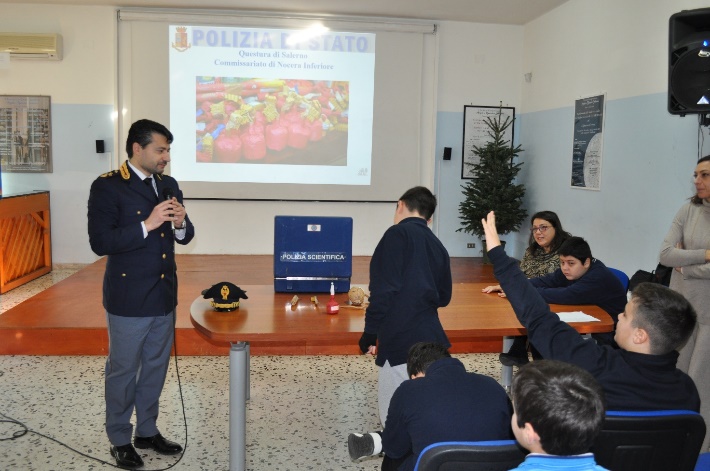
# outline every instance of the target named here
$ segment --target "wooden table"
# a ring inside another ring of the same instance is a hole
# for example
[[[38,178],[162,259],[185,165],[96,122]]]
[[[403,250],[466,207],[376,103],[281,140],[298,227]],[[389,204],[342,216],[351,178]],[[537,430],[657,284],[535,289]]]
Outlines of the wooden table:
[[[262,341],[316,341],[332,340],[358,342],[364,327],[364,309],[345,308],[347,294],[335,295],[341,306],[338,315],[327,315],[324,310],[330,295],[317,293],[319,305],[312,304],[310,293],[298,293],[299,301],[294,307],[290,304],[295,293],[275,293],[272,285],[241,286],[250,298],[242,301],[239,309],[231,312],[215,312],[210,305],[210,301],[199,297],[191,304],[190,314],[192,324],[203,335],[213,341],[230,343],[230,470],[241,471],[245,469],[246,401],[249,396],[249,342]],[[499,336],[504,337],[524,335],[526,331],[518,321],[507,299],[491,294],[485,294],[480,291],[491,283],[458,283],[453,286],[452,303],[439,311],[439,317],[450,341],[462,338]],[[607,313],[596,306],[549,305],[553,312],[580,311],[597,318],[599,322],[587,322],[570,324],[582,334],[610,332],[613,328],[613,321]],[[503,367],[503,384],[509,384],[512,373],[512,367]]]

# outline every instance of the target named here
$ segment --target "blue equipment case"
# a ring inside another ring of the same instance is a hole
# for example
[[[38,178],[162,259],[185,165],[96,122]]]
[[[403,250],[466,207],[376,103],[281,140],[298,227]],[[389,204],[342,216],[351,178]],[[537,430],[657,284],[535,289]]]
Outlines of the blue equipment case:
[[[337,293],[343,293],[349,291],[352,272],[352,236],[353,222],[351,217],[293,216],[275,216],[274,250],[274,288],[276,292],[313,293],[330,292],[331,281]]]

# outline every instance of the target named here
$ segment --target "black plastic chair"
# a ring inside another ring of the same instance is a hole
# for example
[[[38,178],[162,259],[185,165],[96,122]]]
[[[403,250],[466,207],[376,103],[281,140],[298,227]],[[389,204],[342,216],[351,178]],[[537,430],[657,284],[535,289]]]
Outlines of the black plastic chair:
[[[495,441],[458,442],[441,442],[430,445],[422,451],[415,466],[414,471],[507,471],[520,465],[524,460],[528,452],[518,445],[515,440],[497,440]]]
[[[706,430],[706,426],[702,417],[694,411],[676,410],[658,411],[607,411],[603,427],[592,448],[597,464],[613,471],[669,471],[693,471],[696,465]]]

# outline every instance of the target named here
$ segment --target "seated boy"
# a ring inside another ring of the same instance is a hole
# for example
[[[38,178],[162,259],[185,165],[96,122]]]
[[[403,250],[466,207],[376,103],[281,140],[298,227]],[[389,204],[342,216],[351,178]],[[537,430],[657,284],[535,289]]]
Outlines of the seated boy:
[[[627,301],[626,292],[619,279],[599,260],[593,258],[589,244],[582,237],[569,237],[560,247],[560,268],[550,274],[529,280],[548,304],[594,304],[606,311],[612,317],[615,327],[618,321],[618,315],[622,312]],[[615,346],[614,332],[592,335],[598,343]]]
[[[581,470],[605,470],[596,464],[594,457],[589,451],[601,429],[605,413],[603,392],[598,382],[587,372],[577,366],[552,360],[542,360],[523,366],[513,380],[512,393],[514,412],[511,422],[514,434],[519,444],[530,451],[522,464],[512,471],[550,469]]]
[[[551,311],[536,289],[520,270],[515,260],[507,256],[500,243],[495,224],[495,217],[492,211],[483,222],[490,259],[494,265],[494,273],[505,292],[519,320],[526,329],[530,340],[545,358],[576,364],[589,372],[598,380],[604,391],[608,410],[643,410],[682,409],[698,411],[700,402],[697,388],[690,377],[676,368],[678,354],[677,349],[687,341],[696,323],[696,314],[689,302],[680,294],[660,285],[645,282],[637,286],[623,312],[619,316],[614,339],[620,348],[616,349],[586,340]]]
[[[623,310],[627,300],[625,289],[617,277],[599,260],[593,258],[589,244],[582,237],[570,237],[559,247],[560,268],[549,274],[529,280],[547,303],[572,305],[587,304],[594,304],[606,311],[612,318],[616,327],[618,316]],[[500,361],[507,366],[520,366],[528,361],[525,350],[511,348],[511,352],[500,354]],[[617,347],[614,341],[614,332],[592,335],[598,343]],[[532,348],[533,358],[540,358],[537,349]],[[536,345],[531,341],[532,347]]]
[[[444,346],[436,343],[417,343],[408,351],[407,372],[411,379],[404,382],[397,388],[390,402],[384,431],[364,434],[349,434],[348,445],[350,456],[353,460],[385,451],[381,470],[412,470],[421,451],[430,444],[443,441],[464,441],[510,439],[511,404],[505,391],[494,379],[480,374],[466,372],[464,365],[458,359],[452,358]]]

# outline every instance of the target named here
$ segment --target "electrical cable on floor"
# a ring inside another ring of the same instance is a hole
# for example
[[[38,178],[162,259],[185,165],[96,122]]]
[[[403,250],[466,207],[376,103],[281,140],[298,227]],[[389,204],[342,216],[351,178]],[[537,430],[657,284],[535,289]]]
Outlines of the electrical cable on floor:
[[[87,459],[92,460],[119,469],[125,469],[115,464],[84,453],[52,437],[32,429],[22,422],[5,414],[0,411],[0,423],[4,423],[13,424],[19,426],[20,430],[13,432],[12,436],[8,437],[0,437],[0,442],[15,440],[20,438],[28,434],[33,434],[47,439]],[[185,433],[185,445],[177,461],[169,466],[162,468],[151,470],[147,469],[143,471],[166,471],[176,466],[182,459],[185,453],[187,446],[187,438],[188,434],[184,400],[178,367],[177,356],[177,350],[175,341],[173,347],[175,355],[175,360],[176,376],[179,390]],[[4,372],[0,371],[0,377],[4,376]]]
[[[34,434],[54,442],[76,453],[85,458],[96,461],[103,464],[117,468],[124,469],[114,464],[84,453],[52,437],[31,429],[26,425],[20,421],[0,412],[3,419],[0,419],[0,423],[7,423],[19,426],[22,429],[13,433],[11,437],[0,437],[0,442],[5,441],[14,440],[23,437],[29,433]],[[151,471],[164,471],[172,468],[178,464],[182,459],[187,447],[187,425],[184,401],[178,367],[177,358],[177,351],[175,343],[174,344],[176,374],[180,396],[184,427],[185,427],[185,446],[182,451],[178,460],[168,467],[157,469]],[[0,377],[4,375],[4,372],[0,371]]]
[[[31,433],[47,439],[60,445],[72,451],[85,458],[119,469],[125,469],[115,464],[84,453],[52,437],[33,430],[23,423],[0,412],[0,423],[9,423],[19,426],[21,429],[13,433],[11,437],[0,437],[0,442],[4,441],[15,440]],[[174,319],[173,328],[173,343],[174,361],[182,411],[185,434],[185,444],[181,453],[177,461],[169,466],[162,468],[151,470],[144,469],[144,471],[165,471],[170,469],[177,465],[183,458],[187,448],[188,432],[185,408],[184,399],[178,365],[178,359],[176,341],[177,308],[173,310]],[[175,262],[173,268],[174,272],[174,276],[173,280],[177,280],[177,268]],[[177,293],[173,290],[173,305],[176,306]],[[0,371],[0,377],[4,376],[4,372]],[[173,239],[173,258],[174,256],[174,237]]]

